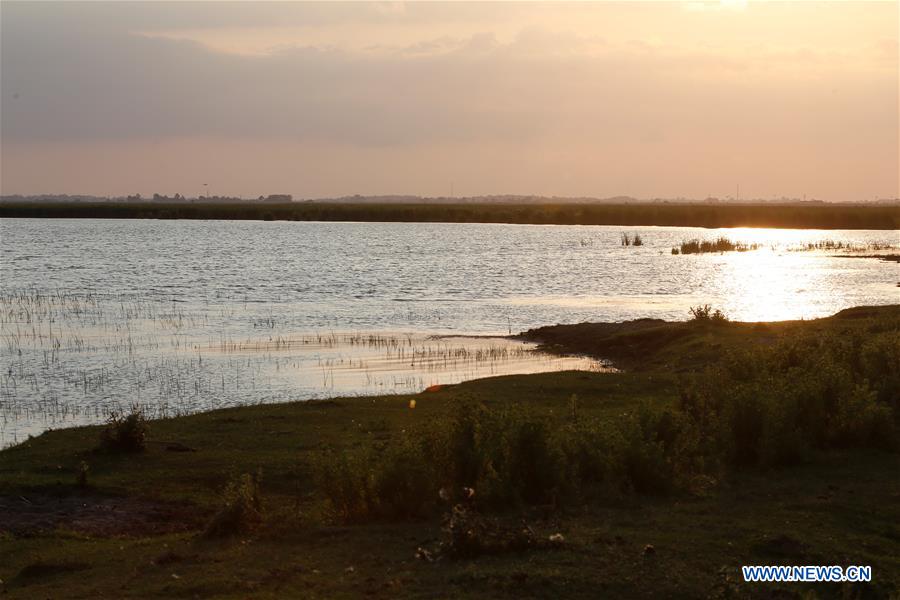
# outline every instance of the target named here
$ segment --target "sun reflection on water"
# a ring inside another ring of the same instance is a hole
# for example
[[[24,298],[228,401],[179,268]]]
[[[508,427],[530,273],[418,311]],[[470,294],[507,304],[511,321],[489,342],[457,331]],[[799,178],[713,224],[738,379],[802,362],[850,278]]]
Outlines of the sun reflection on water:
[[[825,306],[832,297],[826,293],[820,296],[802,292],[821,287],[824,291],[823,272],[812,264],[807,257],[783,257],[770,250],[759,250],[754,252],[728,254],[722,257],[722,267],[717,276],[722,294],[722,301],[729,318],[742,321],[773,321],[805,318],[829,312]],[[810,268],[786,268],[785,261],[798,263],[809,262]]]

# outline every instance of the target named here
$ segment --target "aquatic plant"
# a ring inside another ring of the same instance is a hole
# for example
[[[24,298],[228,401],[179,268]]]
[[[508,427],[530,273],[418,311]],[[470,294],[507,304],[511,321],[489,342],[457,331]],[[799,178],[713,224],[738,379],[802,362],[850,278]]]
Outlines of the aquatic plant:
[[[735,251],[740,252],[750,251],[759,249],[760,245],[756,243],[746,244],[747,243],[734,242],[725,237],[720,237],[715,240],[710,241],[706,240],[695,239],[682,242],[678,248],[673,248],[672,254],[689,254],[723,252]]]

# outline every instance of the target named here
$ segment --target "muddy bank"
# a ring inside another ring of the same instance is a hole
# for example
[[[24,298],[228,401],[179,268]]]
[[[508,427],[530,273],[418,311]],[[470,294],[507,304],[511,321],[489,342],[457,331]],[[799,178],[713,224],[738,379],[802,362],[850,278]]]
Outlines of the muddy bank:
[[[194,530],[202,526],[204,514],[196,507],[187,503],[163,502],[144,499],[111,496],[88,492],[62,495],[41,492],[19,495],[0,495],[0,533],[8,533],[17,536],[28,536],[52,532],[59,529],[67,530],[90,536],[106,537],[154,535]]]

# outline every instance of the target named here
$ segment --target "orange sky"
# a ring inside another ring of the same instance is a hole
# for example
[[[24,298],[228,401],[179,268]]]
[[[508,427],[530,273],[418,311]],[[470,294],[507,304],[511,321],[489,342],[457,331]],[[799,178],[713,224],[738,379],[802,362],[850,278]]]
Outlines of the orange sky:
[[[207,181],[213,193],[253,196],[281,192],[307,197],[370,194],[447,195],[452,184],[457,195],[509,193],[582,196],[697,197],[733,195],[738,182],[744,197],[815,197],[830,200],[869,200],[898,194],[898,2],[829,2],[743,3],[352,3],[0,3],[0,113],[2,193],[181,194],[194,196]]]

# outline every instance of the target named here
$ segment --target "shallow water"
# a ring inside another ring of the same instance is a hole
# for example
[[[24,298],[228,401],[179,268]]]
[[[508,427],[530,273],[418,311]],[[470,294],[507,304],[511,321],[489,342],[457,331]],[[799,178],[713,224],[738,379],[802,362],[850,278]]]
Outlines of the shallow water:
[[[52,427],[103,420],[110,408],[139,402],[153,415],[176,414],[240,404],[341,395],[421,391],[424,387],[494,374],[600,367],[582,359],[554,359],[516,342],[493,338],[433,339],[434,334],[500,335],[557,322],[612,321],[649,316],[684,320],[690,306],[709,303],[738,321],[821,317],[850,306],[900,302],[898,264],[848,256],[845,251],[798,251],[804,245],[829,240],[861,246],[900,244],[898,231],[836,231],[447,224],[0,219],[0,368],[0,447]],[[686,239],[720,237],[763,246],[753,252],[674,256],[670,249]],[[642,235],[644,246],[622,247],[621,233]]]

